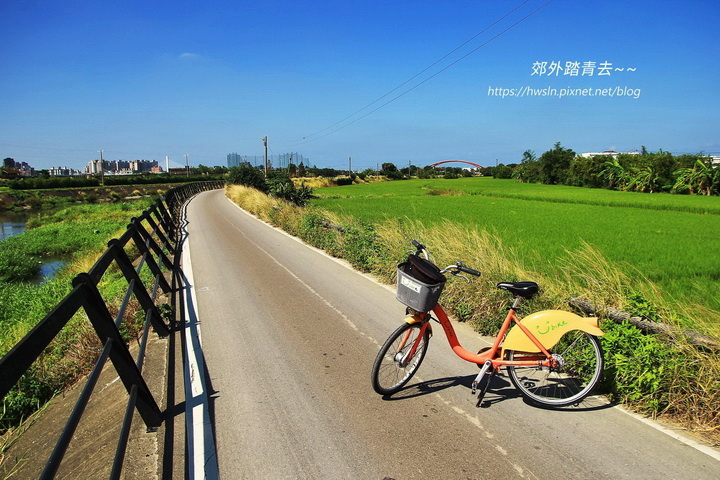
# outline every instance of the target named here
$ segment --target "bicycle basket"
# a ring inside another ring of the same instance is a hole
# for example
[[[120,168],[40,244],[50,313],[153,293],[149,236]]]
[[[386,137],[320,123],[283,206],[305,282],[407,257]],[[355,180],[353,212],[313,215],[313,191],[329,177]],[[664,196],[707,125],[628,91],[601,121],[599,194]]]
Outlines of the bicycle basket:
[[[410,255],[407,261],[397,265],[397,285],[396,296],[397,300],[415,311],[422,312],[430,311],[437,303],[447,279],[440,273],[440,269],[432,263],[416,255]]]

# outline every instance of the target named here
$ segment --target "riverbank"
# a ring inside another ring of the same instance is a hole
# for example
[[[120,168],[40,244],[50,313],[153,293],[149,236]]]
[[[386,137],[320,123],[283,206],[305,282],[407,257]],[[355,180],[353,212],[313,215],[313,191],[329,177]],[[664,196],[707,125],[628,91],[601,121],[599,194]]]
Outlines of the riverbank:
[[[33,228],[0,242],[0,318],[0,356],[5,354],[53,308],[71,290],[71,280],[78,273],[88,271],[99,255],[105,250],[110,239],[119,237],[126,229],[129,219],[140,214],[151,205],[151,200],[147,198],[140,201],[70,206],[48,215],[39,214],[33,221]],[[3,410],[0,416],[0,431],[16,424],[86,371],[97,352],[98,346],[87,323],[78,318],[71,321],[63,332],[9,394],[3,400]],[[38,257],[51,254],[69,255],[69,260],[53,279],[38,285],[24,281],[36,273]],[[109,298],[122,295],[117,279],[122,276],[116,272],[105,275],[102,288]],[[129,338],[138,331],[131,314],[130,323],[122,327],[123,334]]]
[[[0,211],[35,211],[85,203],[114,203],[135,200],[142,197],[156,197],[163,196],[169,188],[174,188],[178,184],[154,184],[152,185],[140,185],[118,186],[71,188],[39,190],[15,190],[4,187],[0,189]]]

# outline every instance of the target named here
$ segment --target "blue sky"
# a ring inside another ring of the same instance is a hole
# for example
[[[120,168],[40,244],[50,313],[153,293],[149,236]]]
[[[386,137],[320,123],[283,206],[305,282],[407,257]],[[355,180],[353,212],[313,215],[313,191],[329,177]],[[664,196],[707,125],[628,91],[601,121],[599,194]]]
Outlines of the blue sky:
[[[226,154],[263,155],[262,136],[268,136],[271,154],[299,152],[320,167],[346,168],[351,155],[354,169],[362,169],[386,162],[420,165],[457,158],[485,165],[518,162],[526,149],[540,154],[558,142],[576,151],[659,149],[680,153],[720,153],[720,6],[717,1],[616,1],[544,0],[348,2],[268,1],[86,1],[2,0],[0,10],[0,156],[27,162],[36,168],[59,166],[82,168],[102,149],[109,160],[155,159],[162,163],[168,154],[173,166],[184,165],[184,153],[192,165],[226,165]],[[595,63],[593,74],[566,75],[567,62]],[[609,75],[598,75],[603,62],[612,69]],[[552,61],[564,68],[548,76]],[[515,89],[516,97],[492,93]],[[545,62],[545,74],[532,71]],[[588,95],[605,90],[615,96]]]

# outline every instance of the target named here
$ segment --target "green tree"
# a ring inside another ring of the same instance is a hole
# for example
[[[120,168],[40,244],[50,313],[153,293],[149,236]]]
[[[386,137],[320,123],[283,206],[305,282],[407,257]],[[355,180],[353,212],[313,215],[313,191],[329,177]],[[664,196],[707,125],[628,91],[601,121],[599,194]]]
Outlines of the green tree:
[[[548,184],[564,184],[568,180],[570,164],[575,156],[574,150],[563,148],[558,141],[552,150],[546,151],[539,159],[541,174],[542,172],[542,182]]]
[[[608,189],[615,189],[626,190],[632,178],[628,171],[626,169],[619,161],[617,157],[611,157],[610,160],[604,161],[602,170],[599,174],[606,180]],[[601,158],[608,159],[607,155]]]
[[[601,188],[605,186],[605,182],[602,176],[605,161],[605,157],[599,156],[582,157],[578,155],[572,161],[569,170],[569,174],[567,183],[574,186],[596,188]]]
[[[397,168],[393,163],[383,163],[381,167],[381,173],[385,176],[390,179],[395,179],[395,180],[403,178],[403,174]]]
[[[513,177],[514,169],[509,166],[503,164],[499,164],[498,166],[494,168],[493,173],[493,178],[504,179],[509,179]]]
[[[708,196],[712,195],[712,188],[717,179],[716,176],[718,175],[717,168],[713,167],[711,158],[698,158],[692,168],[684,168],[676,171],[677,179],[673,189],[675,192],[688,190],[690,194],[700,193]]]
[[[523,153],[521,161],[521,165],[527,162],[532,162],[537,160],[537,158],[534,151],[528,149],[524,152]]]
[[[229,183],[242,185],[254,188],[263,192],[267,192],[268,186],[265,178],[263,174],[259,169],[246,165],[242,165],[237,167],[231,167],[229,170],[227,179]]]

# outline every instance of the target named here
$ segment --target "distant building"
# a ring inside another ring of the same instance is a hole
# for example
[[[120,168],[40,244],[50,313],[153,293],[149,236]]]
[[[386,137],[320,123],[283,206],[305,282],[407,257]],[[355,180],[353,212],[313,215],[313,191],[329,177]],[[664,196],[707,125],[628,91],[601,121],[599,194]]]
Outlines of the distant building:
[[[297,165],[301,163],[307,166],[311,160],[296,152],[294,153],[288,153],[277,155],[269,155],[268,157],[269,167],[275,166],[277,168],[285,168],[291,163]],[[236,167],[241,165],[247,163],[253,166],[261,167],[264,166],[264,155],[240,155],[236,153],[229,153],[227,156],[227,163],[228,167]]]
[[[600,152],[589,152],[581,153],[580,156],[586,158],[591,158],[597,156],[610,156],[614,158],[621,154],[626,155],[637,155],[641,153],[637,151],[627,152],[618,152],[611,150]]]
[[[161,173],[162,169],[155,160],[135,160],[129,161],[117,160],[111,161],[103,159],[101,167],[101,161],[96,159],[90,161],[85,169],[85,173],[91,175],[99,174],[102,170],[105,174],[114,175],[123,175],[148,172],[151,173]]]
[[[29,177],[35,175],[35,170],[28,163],[24,162],[17,162],[12,158],[5,158],[3,161],[3,169],[9,174],[16,176]]]

